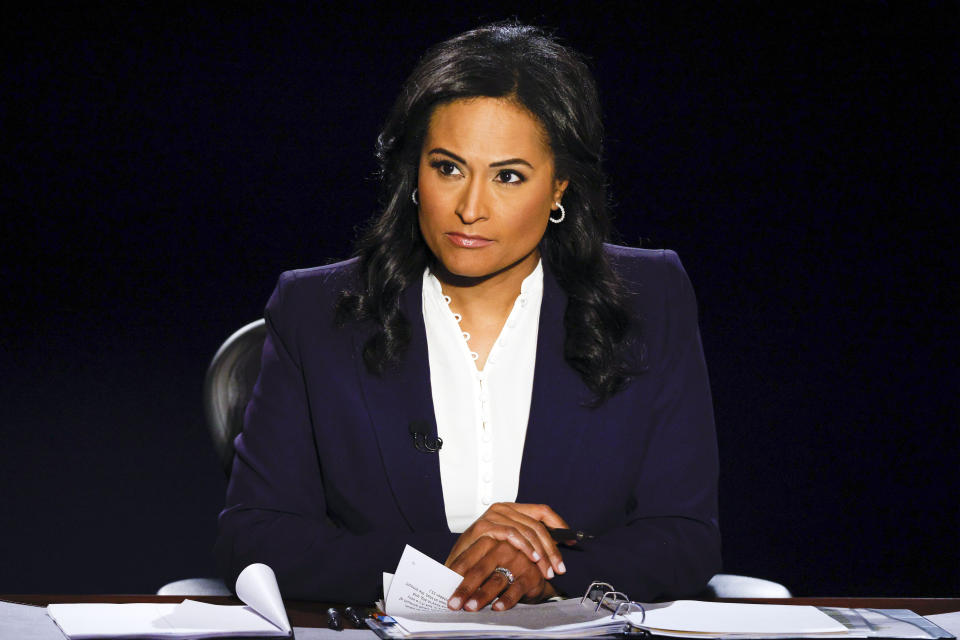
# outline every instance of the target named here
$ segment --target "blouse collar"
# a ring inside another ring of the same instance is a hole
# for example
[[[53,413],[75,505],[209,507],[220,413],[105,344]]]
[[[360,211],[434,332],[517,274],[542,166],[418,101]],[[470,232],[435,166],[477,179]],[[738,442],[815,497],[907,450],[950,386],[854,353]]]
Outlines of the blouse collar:
[[[539,259],[535,268],[529,275],[525,277],[521,284],[520,296],[524,298],[534,295],[542,295],[544,275],[542,264],[542,258]],[[439,280],[432,272],[428,266],[424,271],[423,282],[424,283],[423,290],[425,295],[430,295],[432,298],[439,299],[444,297],[442,286]]]

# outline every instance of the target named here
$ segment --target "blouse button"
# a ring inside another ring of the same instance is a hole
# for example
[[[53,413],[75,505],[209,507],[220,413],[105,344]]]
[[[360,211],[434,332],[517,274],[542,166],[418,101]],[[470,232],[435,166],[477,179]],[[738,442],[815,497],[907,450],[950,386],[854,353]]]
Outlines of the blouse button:
[[[492,480],[492,474],[490,471],[486,471],[483,475],[483,481],[489,484]]]
[[[482,435],[482,441],[485,443],[489,443],[491,439],[490,436],[489,432],[485,430]]]
[[[490,451],[488,450],[489,451],[485,451],[482,455],[482,460],[485,462],[490,462],[492,458],[492,455]]]
[[[490,494],[485,494],[482,499],[482,503],[485,505],[490,505],[492,502],[492,498]]]

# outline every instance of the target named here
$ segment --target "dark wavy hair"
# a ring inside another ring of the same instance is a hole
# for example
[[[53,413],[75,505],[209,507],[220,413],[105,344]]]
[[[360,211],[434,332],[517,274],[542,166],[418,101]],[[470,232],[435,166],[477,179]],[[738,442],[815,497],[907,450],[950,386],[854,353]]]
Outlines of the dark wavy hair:
[[[564,357],[594,394],[593,404],[601,403],[624,387],[632,371],[623,356],[632,329],[621,286],[602,249],[610,233],[605,176],[601,164],[603,130],[598,96],[592,75],[582,57],[536,27],[502,22],[469,31],[434,46],[423,57],[405,83],[378,139],[377,150],[383,188],[382,213],[374,219],[358,241],[359,289],[342,293],[337,306],[337,321],[370,320],[376,325],[362,352],[368,370],[379,374],[402,357],[410,338],[410,324],[399,309],[402,292],[417,281],[434,258],[420,233],[417,208],[410,197],[417,184],[419,159],[430,118],[437,106],[462,98],[487,97],[510,99],[534,116],[548,133],[557,178],[570,180],[563,198],[567,218],[562,224],[550,225],[540,244],[541,257],[569,298],[564,316],[565,336]]]

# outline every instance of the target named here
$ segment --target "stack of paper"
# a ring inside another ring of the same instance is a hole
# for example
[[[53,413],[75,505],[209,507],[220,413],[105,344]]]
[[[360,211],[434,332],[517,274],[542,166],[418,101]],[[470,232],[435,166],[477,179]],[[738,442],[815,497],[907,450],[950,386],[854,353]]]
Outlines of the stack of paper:
[[[680,600],[671,602],[644,605],[645,615],[630,612],[627,617],[633,626],[649,630],[656,635],[665,636],[732,637],[745,637],[754,636],[767,638],[786,637],[832,637],[839,634],[844,637],[850,637],[849,628],[815,607],[792,605],[767,605]]]
[[[221,606],[186,600],[179,604],[145,603],[119,604],[54,604],[47,607],[48,614],[71,640],[99,638],[169,638],[183,639],[252,636],[261,637],[287,637],[293,634],[285,611],[273,571],[264,564],[254,564],[246,568],[239,576],[236,587],[238,597],[249,606]]]
[[[533,605],[518,605],[507,612],[494,611],[488,607],[478,612],[450,611],[445,604],[463,578],[412,547],[406,547],[395,575],[384,574],[385,612],[387,616],[367,623],[383,638],[564,638],[609,636],[631,630],[645,630],[657,636],[694,637],[699,639],[804,638],[818,639],[883,637],[928,639],[946,637],[919,623],[924,619],[909,612],[871,610],[829,609],[796,605],[766,605],[693,601],[680,601],[643,605],[644,611],[615,616],[607,609],[596,610],[595,602],[572,599]]]

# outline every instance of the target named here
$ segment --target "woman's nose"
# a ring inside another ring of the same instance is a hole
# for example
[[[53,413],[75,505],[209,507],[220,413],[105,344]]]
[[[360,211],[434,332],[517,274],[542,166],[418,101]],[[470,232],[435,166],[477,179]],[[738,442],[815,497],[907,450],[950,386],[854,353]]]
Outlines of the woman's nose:
[[[483,189],[484,185],[482,180],[471,178],[466,183],[460,198],[456,212],[464,224],[472,224],[479,220],[486,218],[486,211],[484,194]]]

